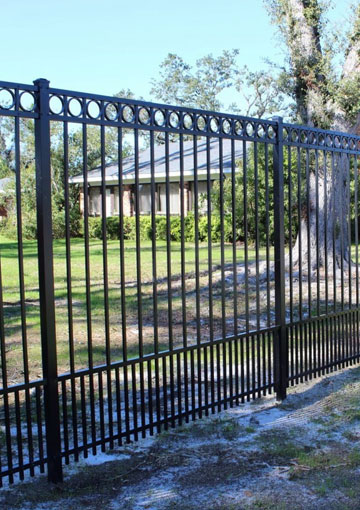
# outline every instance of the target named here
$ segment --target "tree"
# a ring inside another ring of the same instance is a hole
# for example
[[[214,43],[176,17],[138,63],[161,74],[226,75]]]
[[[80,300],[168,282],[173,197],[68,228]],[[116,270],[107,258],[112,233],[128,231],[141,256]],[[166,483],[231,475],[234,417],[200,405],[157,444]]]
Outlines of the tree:
[[[326,4],[320,0],[273,0],[265,3],[273,21],[278,26],[288,54],[287,64],[281,72],[279,82],[280,89],[292,99],[295,119],[302,124],[320,128],[345,131],[349,133],[358,133],[360,125],[360,5],[355,6],[351,27],[346,36],[343,52],[335,55],[333,45],[329,44],[329,40],[335,41],[335,34],[329,27],[326,17]],[[325,264],[325,254],[329,264],[334,264],[337,269],[349,267],[351,259],[349,236],[349,216],[344,210],[344,205],[348,204],[351,192],[350,185],[350,159],[348,155],[336,153],[331,164],[320,166],[316,178],[313,158],[308,159],[309,182],[308,207],[302,207],[303,212],[298,235],[293,251],[293,261],[295,265],[302,259],[304,265],[310,256],[313,271],[317,262],[314,253],[318,253],[320,267]],[[341,72],[336,71],[339,59],[343,62]],[[318,217],[316,217],[316,201],[318,201]]]
[[[35,238],[37,229],[36,208],[35,156],[34,141],[34,122],[29,119],[20,119],[20,161],[22,222],[23,235],[28,238]],[[65,237],[65,194],[64,169],[65,165],[64,152],[63,123],[58,122],[51,122],[51,171],[53,236],[57,238]],[[6,234],[16,236],[17,223],[16,206],[15,171],[14,119],[7,118],[0,123],[0,177],[11,177],[6,192],[6,202],[2,196],[3,205],[8,209],[8,219],[2,227],[6,229]],[[68,156],[69,177],[79,174],[83,171],[83,137],[81,129],[73,127],[68,131]],[[87,154],[88,170],[101,164],[101,154],[100,131],[98,127],[91,126],[87,127]],[[69,188],[69,206],[70,234],[75,237],[81,233],[81,217],[79,205],[79,186],[72,184]],[[118,149],[117,130],[113,128],[106,128],[105,145],[106,163],[116,160],[118,156]],[[130,150],[126,142],[123,147],[124,156],[128,155]]]
[[[227,88],[233,88],[235,97],[239,98],[229,108],[233,111],[247,115],[260,117],[283,112],[292,121],[319,128],[356,133],[360,132],[360,4],[354,7],[349,31],[341,37],[326,20],[328,4],[320,0],[271,0],[264,2],[273,22],[278,26],[288,56],[285,64],[276,75],[273,67],[263,72],[254,73],[245,67],[241,68],[236,63],[238,51],[225,52],[219,57],[208,56],[198,60],[193,68],[176,55],[169,54],[161,66],[160,80],[153,82],[152,94],[165,102],[216,110],[222,109],[221,94]],[[300,163],[303,180],[309,179],[308,193],[301,192],[301,219],[292,258],[294,265],[299,265],[301,259],[304,266],[311,260],[309,270],[314,271],[317,264],[324,266],[326,252],[328,264],[333,264],[339,269],[348,267],[351,259],[349,237],[350,219],[348,213],[344,212],[344,204],[348,204],[353,192],[351,188],[350,174],[354,172],[349,155],[335,153],[333,160],[318,161],[312,152],[307,155],[301,154]],[[251,162],[252,154],[250,149],[248,155]],[[239,107],[240,97],[244,100]],[[342,64],[339,73],[339,60]]]
[[[252,72],[245,66],[239,66],[237,60],[240,50],[234,49],[230,51],[225,51],[219,56],[207,55],[197,60],[194,66],[189,65],[179,55],[169,53],[160,66],[160,79],[152,81],[151,93],[158,100],[165,103],[188,107],[219,111],[225,107],[222,101],[222,93],[227,89],[232,89],[235,100],[225,108],[234,112],[240,112],[244,115],[260,117],[281,111],[284,107],[284,99],[276,86],[271,70]]]

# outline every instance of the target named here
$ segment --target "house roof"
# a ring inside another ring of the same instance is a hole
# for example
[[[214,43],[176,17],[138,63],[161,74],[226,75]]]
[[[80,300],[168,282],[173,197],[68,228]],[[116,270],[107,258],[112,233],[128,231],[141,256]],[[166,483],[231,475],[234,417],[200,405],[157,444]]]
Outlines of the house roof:
[[[171,142],[169,145],[169,173],[170,181],[179,181],[180,177],[180,148],[178,142]],[[164,182],[166,178],[166,168],[165,145],[156,145],[154,148],[154,158],[155,180],[158,182]],[[185,141],[183,145],[183,158],[184,178],[189,181],[194,179],[194,145],[192,140],[190,141]],[[149,147],[148,149],[139,152],[138,160],[139,174],[139,181],[143,183],[151,181],[151,152]],[[199,180],[205,180],[207,177],[207,144],[206,140],[202,139],[197,142],[197,170]],[[220,164],[219,151],[219,140],[213,138],[210,143],[210,173],[212,178],[218,177]],[[134,183],[135,177],[135,157],[133,155],[123,159],[122,163],[123,175],[123,182],[127,184]],[[223,173],[230,173],[232,164],[231,139],[223,139],[222,144],[223,149],[222,160]],[[105,166],[105,179],[107,184],[118,184],[118,161]],[[88,172],[87,179],[89,185],[101,185],[101,166]],[[235,149],[234,156],[236,160],[242,157],[242,144],[235,144]],[[81,174],[69,179],[70,183],[83,183],[83,175]]]

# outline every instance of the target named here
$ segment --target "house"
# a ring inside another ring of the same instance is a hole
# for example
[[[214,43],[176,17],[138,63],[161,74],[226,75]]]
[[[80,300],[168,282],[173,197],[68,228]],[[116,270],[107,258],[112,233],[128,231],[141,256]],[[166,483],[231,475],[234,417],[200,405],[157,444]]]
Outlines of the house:
[[[181,167],[179,142],[170,142],[169,147],[169,176],[170,214],[180,214],[181,191],[180,187]],[[151,150],[148,148],[138,153],[138,172],[140,214],[149,214],[151,210]],[[166,168],[165,145],[155,145],[154,150],[154,176],[155,186],[156,214],[166,214]],[[183,142],[184,207],[185,214],[194,209],[194,195],[195,191],[194,178],[194,145],[192,140]],[[123,207],[124,215],[129,216],[134,215],[135,175],[135,155],[122,159],[123,191]],[[117,161],[106,165],[105,170],[106,198],[106,212],[107,216],[117,215],[119,207],[119,166]],[[102,211],[101,174],[101,166],[89,171],[87,176],[89,204],[89,214],[93,216],[100,216]],[[205,139],[199,139],[197,145],[197,163],[198,195],[206,193],[208,172],[207,143]],[[219,140],[212,138],[210,144],[210,178],[211,184],[220,176]],[[225,176],[231,174],[232,163],[231,140],[225,138],[222,142],[222,169]],[[83,185],[83,174],[70,178],[69,183]],[[242,145],[235,148],[234,161],[242,157]],[[83,188],[81,188],[80,197],[80,203],[81,213],[84,209],[84,197]]]
[[[14,180],[9,177],[4,178],[0,179],[0,222],[4,220],[7,216],[7,210],[6,206],[7,202],[8,187],[11,182]]]

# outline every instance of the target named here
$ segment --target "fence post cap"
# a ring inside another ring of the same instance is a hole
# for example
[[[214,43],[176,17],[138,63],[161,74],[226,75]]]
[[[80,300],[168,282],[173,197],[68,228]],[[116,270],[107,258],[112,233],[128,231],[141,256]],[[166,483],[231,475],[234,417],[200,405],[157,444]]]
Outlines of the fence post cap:
[[[50,83],[50,81],[44,78],[39,78],[33,81],[34,85],[36,85],[44,87],[48,87]]]

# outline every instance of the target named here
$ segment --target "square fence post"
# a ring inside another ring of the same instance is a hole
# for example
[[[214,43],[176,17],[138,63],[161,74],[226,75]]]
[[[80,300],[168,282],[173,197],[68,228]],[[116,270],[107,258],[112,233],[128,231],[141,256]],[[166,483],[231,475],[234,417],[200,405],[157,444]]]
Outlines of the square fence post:
[[[278,327],[274,337],[274,377],[275,389],[277,400],[282,400],[286,398],[286,394],[288,378],[288,350],[286,330],[285,299],[285,250],[284,227],[284,175],[283,152],[283,120],[280,116],[273,119],[278,122],[277,131],[277,142],[274,146],[273,160],[274,202],[274,234],[275,278],[275,320]]]
[[[43,373],[44,383],[44,401],[47,452],[48,480],[55,483],[62,481],[62,472],[60,426],[56,342],[54,291],[53,257],[52,234],[50,145],[49,94],[49,80],[39,79],[33,82],[38,87],[37,98],[37,106],[39,113],[39,118],[35,120],[35,144],[36,178],[37,224],[40,306],[41,336]]]

